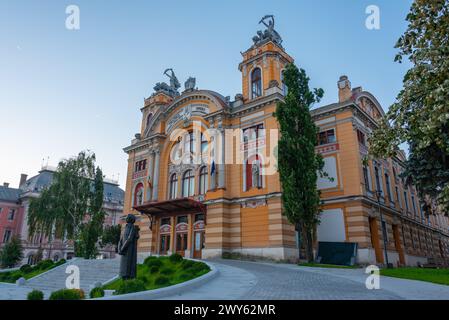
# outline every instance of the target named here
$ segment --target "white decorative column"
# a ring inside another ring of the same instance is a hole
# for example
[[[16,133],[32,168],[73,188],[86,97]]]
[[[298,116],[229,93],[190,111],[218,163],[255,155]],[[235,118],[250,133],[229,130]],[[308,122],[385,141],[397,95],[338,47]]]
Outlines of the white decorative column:
[[[220,150],[220,163],[218,166],[218,188],[224,188],[225,186],[225,136],[225,130],[222,128],[220,128],[221,146],[219,146]]]
[[[158,148],[155,152],[155,162],[154,166],[153,183],[153,190],[152,201],[154,201],[158,200],[158,189],[159,171],[160,155],[160,151]]]
[[[147,201],[151,201],[153,198],[152,194],[152,190],[154,190],[154,175],[153,170],[154,172],[154,166],[155,156],[154,151],[151,151],[150,154],[150,160],[148,172],[149,177],[151,180],[153,186],[151,191],[150,189],[148,193],[147,194]]]

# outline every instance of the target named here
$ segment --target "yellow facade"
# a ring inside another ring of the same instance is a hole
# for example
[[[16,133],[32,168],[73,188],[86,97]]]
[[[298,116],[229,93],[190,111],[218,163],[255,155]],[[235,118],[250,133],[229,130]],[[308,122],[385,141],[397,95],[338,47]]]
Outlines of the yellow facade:
[[[238,67],[242,75],[242,93],[232,101],[213,91],[188,88],[180,94],[172,94],[159,90],[146,100],[142,109],[142,122],[140,132],[124,150],[129,154],[124,213],[137,214],[140,228],[139,253],[142,257],[152,254],[168,254],[177,252],[185,256],[201,258],[221,256],[225,253],[260,256],[273,259],[294,260],[298,259],[297,236],[294,228],[282,214],[281,187],[278,173],[266,174],[270,152],[276,142],[269,139],[269,132],[279,127],[273,115],[277,102],[282,101],[285,91],[282,84],[282,70],[293,60],[280,45],[271,40],[254,46],[242,54],[243,60]],[[376,162],[369,160],[369,170],[364,170],[363,160],[367,151],[366,142],[359,141],[362,134],[366,137],[376,125],[376,121],[383,111],[376,99],[360,88],[351,89],[349,80],[343,76],[338,83],[340,102],[313,110],[312,115],[321,132],[319,136],[322,143],[316,148],[323,156],[333,181],[319,181],[323,202],[322,222],[317,229],[317,241],[354,242],[358,244],[358,263],[384,263],[382,230],[377,202],[374,193],[376,180],[374,166],[377,166],[384,192],[380,206],[384,216],[388,238],[389,262],[407,264],[428,261],[427,256],[439,261],[444,259],[448,246],[448,218],[440,216],[432,217],[429,222],[421,220],[417,192],[412,188],[407,192],[409,211],[402,197],[399,204],[395,190],[404,196],[404,186],[398,177],[405,156]],[[200,136],[188,135],[200,126],[202,131],[210,130],[214,132],[213,138],[206,136],[204,156],[210,161],[193,163],[192,158],[185,163],[173,164],[173,157],[177,146],[203,151]],[[249,155],[250,148],[263,148],[263,153],[254,157]],[[204,210],[192,207],[194,202],[203,203]],[[172,136],[178,130],[185,130],[179,137]],[[253,134],[256,138],[255,147],[251,147]],[[385,173],[389,174],[390,182],[387,186]],[[145,206],[152,208],[147,211],[139,209]],[[243,150],[238,161],[237,150]],[[217,144],[219,140],[225,141],[224,146]],[[412,195],[415,202],[415,212],[412,205]],[[195,139],[190,145],[187,139]],[[388,187],[392,196],[388,196]]]

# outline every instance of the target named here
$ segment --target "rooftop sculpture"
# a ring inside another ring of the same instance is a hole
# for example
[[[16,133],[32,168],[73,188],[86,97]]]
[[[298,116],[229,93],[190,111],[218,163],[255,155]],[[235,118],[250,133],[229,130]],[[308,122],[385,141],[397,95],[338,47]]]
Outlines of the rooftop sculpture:
[[[165,70],[163,74],[167,76],[170,80],[170,85],[164,82],[160,82],[155,85],[154,90],[157,92],[163,92],[170,96],[174,97],[179,95],[179,94],[178,90],[181,86],[172,68],[169,68]]]
[[[282,39],[278,32],[274,29],[275,23],[274,16],[272,15],[265,15],[259,22],[259,24],[263,24],[268,28],[264,31],[260,31],[262,30],[257,31],[257,35],[253,37],[253,41],[255,45],[259,45],[269,41],[272,41],[282,47]]]

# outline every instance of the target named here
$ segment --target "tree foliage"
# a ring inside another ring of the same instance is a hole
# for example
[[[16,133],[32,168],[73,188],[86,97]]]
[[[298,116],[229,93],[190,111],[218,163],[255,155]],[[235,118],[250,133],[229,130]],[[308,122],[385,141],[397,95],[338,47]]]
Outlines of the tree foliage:
[[[101,238],[101,242],[102,246],[111,245],[115,247],[116,253],[117,251],[117,246],[120,240],[121,232],[121,226],[122,225],[118,224],[117,225],[107,226],[104,228],[103,233]]]
[[[19,237],[14,236],[11,241],[5,244],[4,245],[0,252],[0,263],[1,267],[6,268],[10,268],[16,266],[20,262],[23,257],[23,249],[21,241]]]
[[[412,64],[405,76],[403,82],[403,88],[378,128],[370,139],[370,153],[375,157],[387,157],[395,155],[400,144],[404,142],[410,144],[409,155],[404,174],[408,181],[413,181],[422,199],[429,197],[439,203],[440,209],[447,214],[449,210],[449,0],[415,0],[406,19],[409,23],[406,32],[401,36],[396,45],[399,50],[395,60],[401,62],[404,57],[408,58]]]
[[[306,253],[309,261],[313,261],[313,233],[316,226],[319,222],[320,204],[320,194],[317,188],[317,179],[323,168],[324,164],[322,157],[314,151],[317,144],[317,130],[310,113],[310,107],[323,96],[323,89],[316,89],[312,92],[309,88],[309,79],[303,69],[299,70],[294,64],[289,64],[284,71],[284,81],[288,89],[284,102],[279,102],[275,114],[279,123],[280,133],[280,139],[278,145],[278,168],[282,189],[283,212],[292,224],[305,235]]]
[[[86,258],[92,258],[96,256],[96,244],[101,233],[105,214],[102,208],[103,204],[103,178],[101,169],[95,166],[95,154],[82,151],[76,157],[61,161],[58,166],[57,170],[54,174],[52,184],[41,193],[40,197],[33,199],[30,203],[28,221],[30,228],[30,234],[41,233],[47,236],[50,240],[54,237],[63,238],[74,241],[75,253]]]

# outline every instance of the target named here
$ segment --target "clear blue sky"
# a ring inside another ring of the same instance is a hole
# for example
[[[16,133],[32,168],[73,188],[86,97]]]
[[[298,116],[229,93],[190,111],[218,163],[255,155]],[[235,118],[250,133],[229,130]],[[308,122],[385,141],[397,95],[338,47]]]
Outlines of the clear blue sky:
[[[394,63],[394,44],[406,27],[405,18],[412,0],[383,1],[379,0],[261,1],[233,1],[102,1],[98,0],[40,1],[0,0],[0,183],[7,181],[17,188],[20,173],[36,175],[44,158],[50,157],[49,164],[56,165],[60,159],[76,155],[80,150],[89,149],[96,152],[98,163],[109,178],[119,173],[122,186],[126,175],[127,157],[123,151],[140,127],[140,108],[143,104],[143,98],[149,96],[155,83],[164,79],[163,69],[173,67],[182,84],[188,76],[196,76],[198,88],[214,90],[232,97],[241,91],[241,76],[237,68],[241,58],[240,52],[251,46],[253,35],[262,27],[257,23],[265,14],[275,14],[276,28],[283,38],[285,49],[310,76],[312,86],[324,88],[325,96],[320,105],[336,102],[337,96],[336,82],[341,74],[348,75],[354,87],[361,86],[375,95],[386,110],[393,101],[402,85],[402,79],[408,65]],[[65,28],[66,5],[77,4],[81,12],[81,30],[71,32]],[[365,8],[372,4],[380,6],[381,30],[365,29]]]

